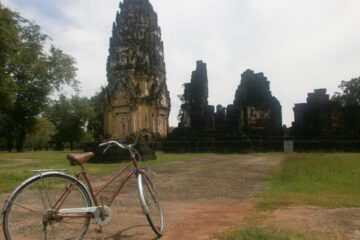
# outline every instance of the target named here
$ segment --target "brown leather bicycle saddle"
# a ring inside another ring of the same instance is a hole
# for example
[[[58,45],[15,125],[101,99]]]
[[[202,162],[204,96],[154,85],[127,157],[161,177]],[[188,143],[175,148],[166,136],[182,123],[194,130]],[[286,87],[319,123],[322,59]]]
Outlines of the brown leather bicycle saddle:
[[[68,153],[67,158],[72,164],[76,164],[80,165],[85,163],[93,157],[96,155],[92,152],[86,152],[88,153],[80,154],[69,154]]]

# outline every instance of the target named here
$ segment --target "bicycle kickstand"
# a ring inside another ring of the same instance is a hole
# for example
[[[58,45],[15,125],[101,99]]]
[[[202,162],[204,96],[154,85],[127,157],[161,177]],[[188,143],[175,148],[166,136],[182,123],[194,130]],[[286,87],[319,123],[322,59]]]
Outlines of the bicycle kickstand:
[[[95,228],[95,232],[101,234],[103,233],[103,230],[101,225],[97,225],[99,226],[99,229]]]

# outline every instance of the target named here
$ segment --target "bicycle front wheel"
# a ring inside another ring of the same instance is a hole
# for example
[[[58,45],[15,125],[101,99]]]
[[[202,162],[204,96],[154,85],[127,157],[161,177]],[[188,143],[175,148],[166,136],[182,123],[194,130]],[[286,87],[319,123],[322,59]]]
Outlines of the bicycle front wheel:
[[[61,205],[61,208],[74,208],[89,207],[92,205],[91,200],[87,191],[83,184],[79,182],[74,178],[68,175],[60,173],[44,173],[29,179],[19,186],[10,196],[4,209],[3,218],[3,228],[6,240],[19,240],[23,239],[32,240],[37,240],[41,239],[48,240],[67,240],[74,239],[79,240],[84,237],[88,228],[90,221],[90,217],[58,218],[53,217],[57,211],[53,209],[55,205],[64,193],[69,193]]]
[[[159,199],[152,182],[148,176],[143,172],[139,172],[137,175],[137,184],[140,202],[143,210],[143,212],[147,219],[151,227],[155,233],[159,236],[163,235],[164,231],[164,220],[163,213],[161,208]]]

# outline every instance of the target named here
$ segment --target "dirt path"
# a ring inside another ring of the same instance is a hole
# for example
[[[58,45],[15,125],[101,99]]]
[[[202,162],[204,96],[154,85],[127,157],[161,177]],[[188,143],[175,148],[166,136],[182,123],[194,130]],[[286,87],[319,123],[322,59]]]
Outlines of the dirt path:
[[[33,164],[39,162],[39,160],[28,159],[24,159],[21,158],[17,159],[6,159],[4,160],[12,161],[12,162],[1,164],[0,163],[0,168],[10,167],[14,167],[28,165]]]
[[[330,208],[311,206],[292,206],[278,209],[272,212],[264,213],[262,216],[262,225],[278,228],[284,228],[284,227],[292,229],[305,230],[313,233],[328,240],[360,240],[360,208]]]
[[[191,240],[206,239],[214,233],[225,230],[238,224],[252,207],[250,199],[262,188],[262,178],[276,165],[281,161],[281,157],[277,156],[226,155],[218,156],[203,157],[194,159],[163,164],[154,165],[150,168],[157,173],[153,178],[161,199],[166,219],[166,232],[161,240]],[[156,235],[152,231],[148,225],[145,218],[141,213],[135,188],[134,183],[126,188],[124,193],[113,203],[113,221],[103,228],[103,233],[98,233],[94,230],[98,228],[96,224],[92,224],[88,232],[86,239],[98,240],[102,239],[111,240],[147,240],[156,239]],[[6,196],[0,195],[0,202],[4,202]]]

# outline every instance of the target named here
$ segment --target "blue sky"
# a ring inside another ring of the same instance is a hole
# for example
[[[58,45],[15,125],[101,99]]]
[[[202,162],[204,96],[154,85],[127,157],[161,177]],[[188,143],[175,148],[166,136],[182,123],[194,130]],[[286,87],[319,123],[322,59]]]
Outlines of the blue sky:
[[[17,6],[21,6],[21,9],[31,9],[35,11],[39,14],[49,18],[55,19],[59,21],[65,22],[68,20],[60,10],[58,5],[62,2],[58,1],[40,0],[16,0],[18,1],[14,1],[16,5]]]
[[[270,82],[271,93],[281,102],[283,111],[283,122],[289,126],[293,120],[293,108],[295,103],[306,102],[307,92],[311,92],[316,88],[327,88],[330,95],[337,91],[341,81],[360,76],[360,13],[360,1],[355,0],[223,0],[150,0],[158,14],[163,37],[167,72],[167,83],[171,94],[172,108],[169,125],[175,126],[180,104],[177,95],[183,93],[182,84],[190,81],[191,73],[195,68],[195,62],[200,59],[207,63],[209,83],[209,104],[230,105],[234,99],[236,89],[240,82],[240,74],[249,68],[257,72],[263,72]],[[90,97],[102,86],[106,84],[106,73],[105,68],[112,25],[119,4],[119,0],[63,0],[59,1],[49,0],[0,0],[5,5],[20,12],[23,16],[34,21],[41,26],[44,31],[52,37],[54,44],[77,59],[78,77],[82,84],[82,95]]]

